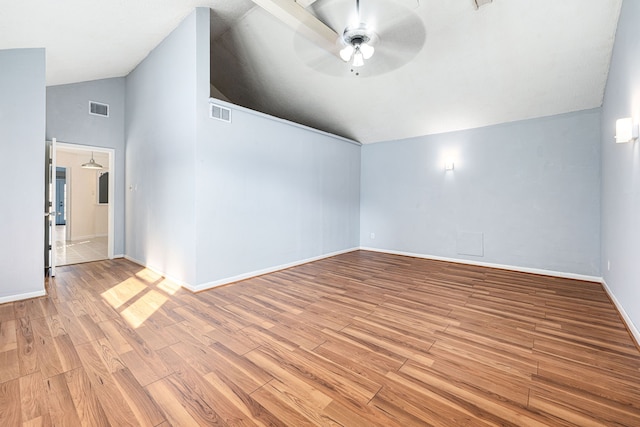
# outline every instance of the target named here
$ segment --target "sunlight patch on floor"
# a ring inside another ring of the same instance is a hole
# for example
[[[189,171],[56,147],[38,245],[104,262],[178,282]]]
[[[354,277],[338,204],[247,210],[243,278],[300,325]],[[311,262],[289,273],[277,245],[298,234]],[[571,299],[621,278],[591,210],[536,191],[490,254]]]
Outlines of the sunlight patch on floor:
[[[151,290],[144,295],[121,312],[121,315],[134,329],[139,327],[169,299],[160,293],[154,290]]]
[[[158,288],[163,291],[170,295],[174,295],[180,288],[181,290],[181,286],[170,280],[166,279],[165,279],[158,283],[157,286]]]
[[[159,274],[147,268],[144,268],[144,269],[136,273],[135,276],[142,280],[147,281],[145,282],[151,283],[155,282],[163,278],[162,275]]]
[[[145,268],[136,273],[135,276],[129,278],[117,284],[101,294],[105,301],[115,309],[118,310],[123,319],[134,329],[140,326],[165,304],[168,299],[168,295],[175,295],[181,286],[172,281],[165,278],[159,274]]]
[[[114,286],[100,295],[114,308],[117,309],[148,287],[139,280],[135,278],[130,278]]]

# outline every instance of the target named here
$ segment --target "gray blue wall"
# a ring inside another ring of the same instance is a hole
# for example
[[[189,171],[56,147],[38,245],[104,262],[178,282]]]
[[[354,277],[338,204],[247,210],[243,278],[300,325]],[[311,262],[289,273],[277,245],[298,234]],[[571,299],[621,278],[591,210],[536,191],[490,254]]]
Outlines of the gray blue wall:
[[[600,210],[599,109],[476,129],[368,145],[362,147],[361,243],[364,247],[515,267],[594,276],[600,276]],[[446,172],[443,165],[448,157],[454,159],[454,170]]]
[[[207,287],[249,274],[359,247],[359,202],[360,146],[342,139],[228,104],[232,111],[232,124],[210,119],[208,98],[211,66],[209,59],[210,15],[208,9],[198,9],[198,70],[196,183],[197,187],[197,283],[199,287]]]
[[[191,284],[195,282],[196,239],[195,220],[195,142],[196,112],[195,106],[196,92],[196,21],[194,12],[189,16],[126,77],[126,255],[139,262],[156,269],[177,280]]]
[[[209,119],[209,64],[210,10],[199,7],[126,78],[126,172],[127,176],[126,241],[127,255],[194,288],[212,286],[240,276],[352,248],[358,246],[360,151],[359,146],[331,136],[239,109],[233,111],[233,124],[228,124]]]
[[[607,284],[628,320],[633,322],[635,335],[640,340],[638,330],[640,323],[640,142],[617,144],[614,141],[616,119],[633,116],[637,124],[640,118],[640,34],[637,29],[640,18],[640,1],[625,0],[622,6],[602,110],[602,131],[601,135],[602,171],[602,272]]]
[[[0,234],[3,242],[0,246],[0,271],[2,275],[0,282],[0,302],[26,298],[44,294],[44,212],[45,126],[45,49],[16,49],[12,50],[0,50],[0,152],[3,160],[0,169],[0,180],[3,184],[2,205],[0,216]]]
[[[55,138],[60,142],[101,147],[114,149],[115,153],[114,230],[114,252],[116,256],[125,254],[124,238],[125,234],[124,224],[125,200],[125,78],[113,78],[73,84],[50,86],[46,89],[47,99],[46,136],[48,140]],[[109,104],[109,114],[108,118],[88,114],[89,101]]]
[[[282,122],[229,105],[232,109],[232,124],[205,118],[199,128],[197,174],[198,284],[215,283],[228,278],[359,247],[359,201],[360,147],[340,139]]]

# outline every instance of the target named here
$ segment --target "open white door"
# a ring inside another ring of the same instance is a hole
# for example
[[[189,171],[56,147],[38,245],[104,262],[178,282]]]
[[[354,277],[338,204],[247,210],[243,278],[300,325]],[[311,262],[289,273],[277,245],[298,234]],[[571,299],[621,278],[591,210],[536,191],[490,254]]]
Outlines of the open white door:
[[[51,229],[51,275],[52,277],[56,276],[56,265],[57,261],[56,256],[56,247],[57,243],[56,228],[57,204],[56,206],[57,195],[56,174],[57,167],[56,154],[56,138],[52,138],[52,142],[51,147],[52,151],[51,158],[52,159],[51,166],[52,185],[51,186],[51,199],[53,202],[51,205],[51,213],[50,217]]]
[[[52,138],[52,141],[47,141],[46,144],[45,199],[45,270],[53,277],[56,273],[56,229],[55,225],[56,213],[56,138]]]

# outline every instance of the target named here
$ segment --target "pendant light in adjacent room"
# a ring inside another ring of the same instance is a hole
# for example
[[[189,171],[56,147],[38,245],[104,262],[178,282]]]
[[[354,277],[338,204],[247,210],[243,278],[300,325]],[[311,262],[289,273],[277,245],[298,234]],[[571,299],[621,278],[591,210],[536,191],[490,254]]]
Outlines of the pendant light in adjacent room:
[[[87,169],[103,169],[103,166],[100,164],[95,162],[94,158],[93,157],[93,151],[91,154],[91,158],[89,162],[82,164],[82,166],[80,167]]]

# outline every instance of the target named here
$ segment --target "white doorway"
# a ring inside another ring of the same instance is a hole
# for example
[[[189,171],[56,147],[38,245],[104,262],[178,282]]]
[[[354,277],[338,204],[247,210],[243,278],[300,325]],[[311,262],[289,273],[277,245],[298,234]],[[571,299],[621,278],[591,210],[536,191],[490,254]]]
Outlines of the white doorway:
[[[54,240],[51,248],[54,253],[55,266],[67,265],[113,258],[114,220],[114,150],[97,147],[57,142],[55,152],[56,188],[54,220],[52,222]],[[86,164],[91,164],[95,168],[87,168]]]

